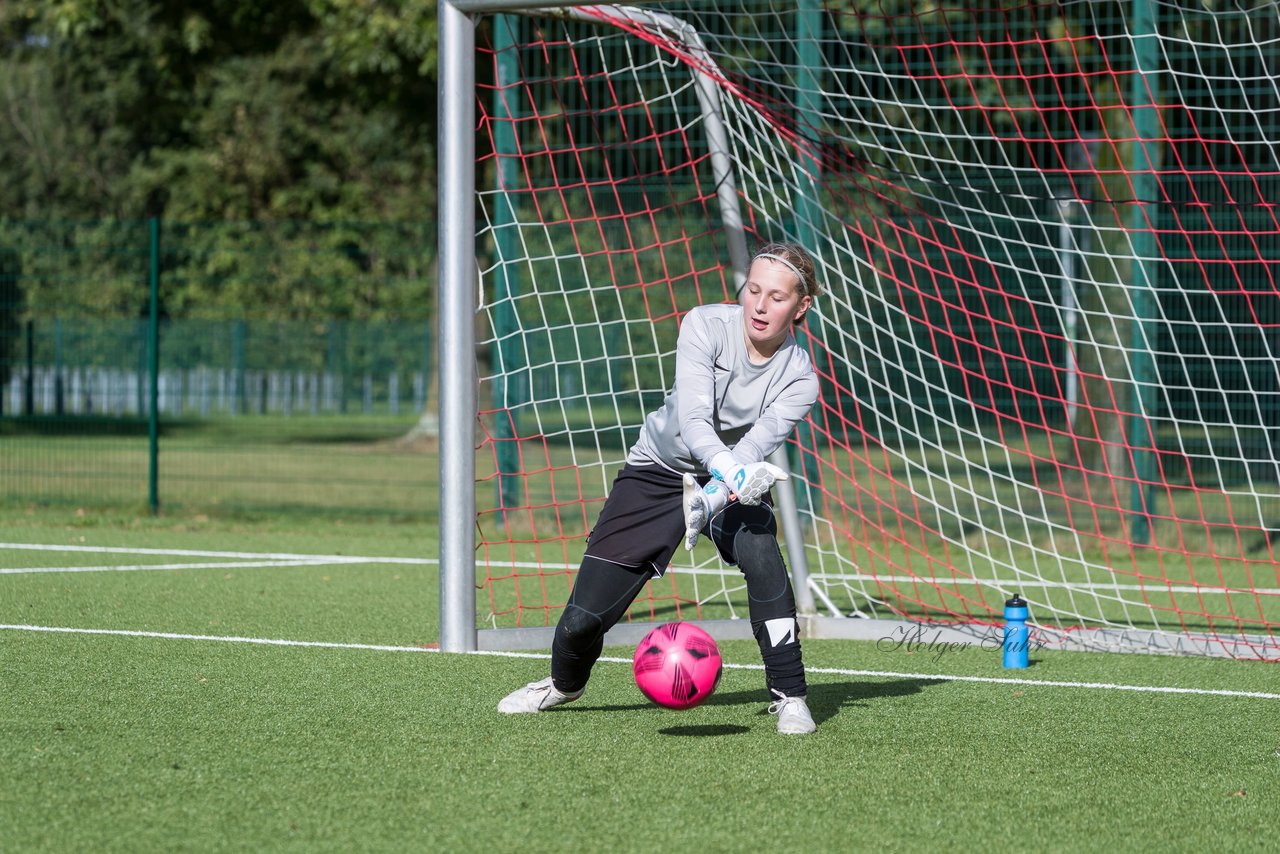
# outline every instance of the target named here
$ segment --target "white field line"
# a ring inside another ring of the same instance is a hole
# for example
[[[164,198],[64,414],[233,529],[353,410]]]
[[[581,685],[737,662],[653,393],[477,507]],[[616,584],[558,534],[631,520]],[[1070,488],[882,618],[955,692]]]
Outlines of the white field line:
[[[95,572],[112,572],[228,568],[243,568],[321,566],[338,565],[352,563],[347,560],[309,560],[246,561],[214,562],[193,562],[155,564],[107,565],[37,567],[0,567],[0,575],[76,573]]]
[[[1280,694],[1266,692],[1103,683],[919,673],[836,668],[805,668],[808,673],[876,678],[902,678],[945,682],[949,681],[1007,685],[1119,691],[1159,694],[1213,696],[1270,700],[1280,700]],[[302,647],[383,652],[439,652],[438,649],[419,646],[404,646],[203,635],[146,631],[0,624],[0,631],[92,635],[231,643],[286,647]],[[478,651],[465,654],[496,657],[549,660],[549,654],[505,651]],[[726,664],[727,669],[761,671],[762,665]],[[633,664],[631,658],[603,657],[599,661],[628,665]]]
[[[437,564],[437,559],[286,553],[268,553],[175,549],[61,545],[10,543],[0,543],[0,550],[20,550],[54,552],[77,552],[111,554],[212,557],[233,559],[282,560],[405,564]]]
[[[930,583],[943,586],[988,586],[1003,589],[1015,583],[1023,587],[1056,588],[1083,591],[1130,591],[1154,593],[1161,592],[1213,595],[1222,594],[1272,596],[1280,595],[1280,588],[1244,588],[1216,585],[1162,584],[1154,580],[1144,584],[1052,581],[1048,580],[980,578],[929,579],[915,576],[823,573],[815,572],[810,575],[811,582],[832,584],[862,582],[898,584]],[[438,565],[438,559],[422,558],[284,553],[270,553],[6,543],[0,543],[0,549],[36,551],[207,557],[268,561],[264,563],[237,563],[230,566],[289,566],[337,564]],[[146,565],[59,568],[0,568],[0,574],[145,570],[150,569],[223,568],[217,564],[175,564],[166,566]],[[672,567],[671,572],[679,574],[725,576],[740,576],[739,570],[731,567]],[[516,569],[577,570],[577,565],[513,561],[497,565]],[[297,563],[278,563],[274,561],[288,561]]]
[[[1221,585],[1196,585],[1179,582],[1170,584],[1153,579],[1145,584],[1098,582],[1087,582],[1055,581],[1043,579],[1008,578],[1004,579],[962,578],[944,579],[894,575],[876,576],[865,574],[811,573],[810,580],[815,583],[840,584],[858,581],[867,582],[910,584],[917,583],[951,587],[984,586],[1022,588],[1067,589],[1079,591],[1133,591],[1153,593],[1171,592],[1197,594],[1280,595],[1280,588],[1253,588],[1225,587]]]
[[[343,564],[438,565],[438,559],[376,556],[308,554],[268,552],[264,553],[224,551],[34,544],[0,542],[0,551],[11,550],[169,556],[174,557],[216,557],[244,561],[229,566],[269,566]],[[529,561],[513,561],[497,564],[502,568],[525,569],[541,569],[553,571],[577,570],[578,565],[541,563]],[[736,568],[712,567],[677,567],[671,571],[685,574],[726,575],[741,576]],[[59,567],[23,568],[0,568],[0,574],[10,574],[70,571],[94,572],[96,568],[87,566],[68,569]],[[115,566],[103,565],[95,571],[116,571],[182,568],[200,568],[202,564],[175,564],[170,566],[146,565]],[[297,563],[275,563],[275,561],[285,561]],[[219,564],[206,565],[217,569]],[[267,561],[255,563],[249,561]]]

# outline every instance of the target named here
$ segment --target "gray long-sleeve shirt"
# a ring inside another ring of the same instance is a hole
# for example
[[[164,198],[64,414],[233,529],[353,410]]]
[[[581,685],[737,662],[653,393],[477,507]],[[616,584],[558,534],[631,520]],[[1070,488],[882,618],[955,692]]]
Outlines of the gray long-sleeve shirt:
[[[710,305],[693,308],[682,321],[676,349],[676,381],[663,406],[646,416],[639,438],[628,454],[628,462],[637,465],[658,464],[677,472],[705,473],[712,456],[730,448],[739,463],[760,462],[780,446],[798,421],[806,416],[818,396],[819,386],[808,354],[798,346],[793,334],[765,364],[752,364],[748,355],[744,335],[742,306]]]

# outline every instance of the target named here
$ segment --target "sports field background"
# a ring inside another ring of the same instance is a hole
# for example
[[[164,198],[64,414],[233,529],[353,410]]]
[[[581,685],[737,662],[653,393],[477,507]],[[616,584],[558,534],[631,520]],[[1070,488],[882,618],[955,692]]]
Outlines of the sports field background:
[[[0,848],[6,851],[317,850],[656,850],[674,847],[722,851],[779,846],[803,850],[913,849],[980,846],[1136,850],[1263,850],[1280,816],[1280,696],[1272,663],[1039,651],[1027,671],[1005,672],[991,650],[889,642],[809,641],[805,647],[818,732],[813,737],[780,737],[767,713],[754,643],[723,643],[728,669],[719,691],[706,706],[679,714],[648,705],[630,680],[629,649],[608,649],[583,700],[543,715],[509,718],[494,711],[502,694],[547,672],[546,653],[457,655],[438,653],[437,528],[411,515],[173,510],[163,514],[8,501],[0,528],[0,769]],[[401,462],[434,486],[435,455],[419,454]]]
[[[553,623],[580,553],[581,531],[642,414],[663,398],[679,313],[729,295],[723,218],[706,203],[719,187],[687,65],[617,29],[504,16],[480,21],[477,41],[477,133],[478,348],[481,483],[439,484],[435,440],[406,441],[420,414],[437,412],[438,337],[436,195],[440,136],[439,9],[423,2],[25,3],[1,4],[0,160],[7,164],[0,224],[0,852],[390,852],[858,850],[1252,851],[1272,849],[1280,821],[1280,686],[1274,663],[1038,650],[1026,671],[1004,671],[997,650],[914,640],[804,641],[817,734],[784,739],[774,732],[754,643],[725,641],[726,677],[707,705],[679,714],[645,703],[629,675],[630,648],[609,647],[583,700],[540,716],[498,716],[499,697],[548,671],[547,651],[464,655],[439,652],[439,516],[453,496],[475,489],[480,528],[527,504],[531,525],[574,514],[560,540],[535,542],[502,518],[506,539],[481,539],[484,558],[554,570],[515,579],[539,594],[477,590],[477,622]],[[863,557],[836,529],[813,538],[815,580],[851,560],[877,583],[901,584],[891,615],[995,617],[1012,581],[1062,583],[1073,620],[1091,598],[1104,624],[1220,631],[1280,625],[1274,546],[1280,507],[1275,261],[1277,20],[1271,0],[1242,2],[744,3],[697,1],[662,6],[688,17],[747,108],[733,167],[751,237],[796,236],[839,273],[808,333],[824,358],[824,415],[801,445],[832,460],[826,487],[895,544]],[[1161,484],[1149,551],[1112,537],[1140,502],[1093,493],[1089,454],[1057,455],[1052,438],[1131,450],[1133,480]],[[694,573],[676,569],[648,618],[683,617]],[[747,613],[733,574],[698,611],[719,619]],[[1136,609],[1107,585],[1149,583],[1161,601]],[[1049,501],[1040,485],[1045,466],[1083,488]],[[860,609],[878,594],[841,580],[841,608]],[[1078,373],[1081,422],[1058,384]],[[968,490],[968,507],[918,503]],[[970,555],[958,579],[946,543]],[[521,501],[496,492],[528,475]]]

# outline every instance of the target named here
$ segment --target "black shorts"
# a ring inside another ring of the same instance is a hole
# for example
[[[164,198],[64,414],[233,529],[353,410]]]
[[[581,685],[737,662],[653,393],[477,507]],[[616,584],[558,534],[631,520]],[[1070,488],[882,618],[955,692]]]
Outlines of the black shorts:
[[[637,466],[627,463],[618,474],[587,542],[586,555],[629,566],[647,566],[657,575],[663,574],[684,537],[683,488],[682,476],[660,466]],[[736,565],[733,544],[737,531],[748,525],[760,527],[775,535],[777,530],[772,508],[772,496],[768,493],[756,507],[732,502],[713,517],[703,532],[711,538],[726,563]],[[706,483],[711,478],[701,475],[698,483]]]

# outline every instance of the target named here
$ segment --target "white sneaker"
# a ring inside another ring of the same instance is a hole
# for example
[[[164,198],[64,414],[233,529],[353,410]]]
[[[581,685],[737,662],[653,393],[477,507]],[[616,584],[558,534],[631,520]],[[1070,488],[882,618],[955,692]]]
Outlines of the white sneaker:
[[[498,705],[498,711],[505,714],[534,713],[573,701],[581,697],[582,691],[572,694],[563,693],[555,688],[551,676],[538,681],[530,683],[506,696]]]
[[[816,731],[816,725],[808,708],[804,697],[788,697],[774,690],[774,693],[779,698],[771,703],[768,709],[769,713],[778,716],[777,731],[781,734],[808,734]]]

